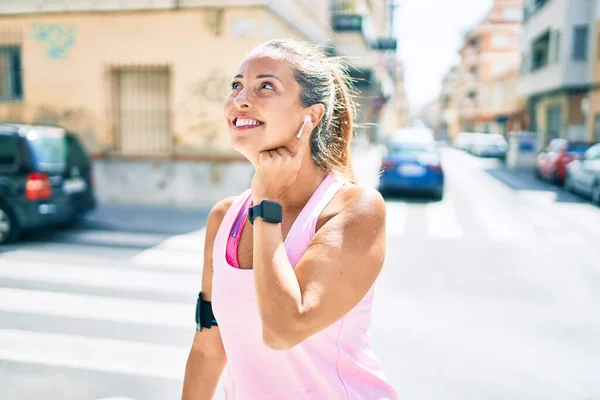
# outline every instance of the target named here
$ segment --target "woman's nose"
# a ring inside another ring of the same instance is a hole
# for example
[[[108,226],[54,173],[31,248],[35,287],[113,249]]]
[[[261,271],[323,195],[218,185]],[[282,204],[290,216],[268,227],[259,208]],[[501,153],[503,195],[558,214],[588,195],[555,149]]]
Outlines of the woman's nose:
[[[250,102],[247,95],[246,89],[244,88],[235,96],[234,101],[235,106],[239,109],[248,108],[249,108],[251,103]]]

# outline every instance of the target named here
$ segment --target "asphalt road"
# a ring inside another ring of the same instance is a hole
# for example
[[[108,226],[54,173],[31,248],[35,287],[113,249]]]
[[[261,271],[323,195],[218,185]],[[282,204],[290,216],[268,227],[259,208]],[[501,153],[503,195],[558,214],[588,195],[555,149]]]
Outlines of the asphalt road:
[[[404,399],[527,399],[600,400],[600,209],[551,185],[535,181],[529,173],[507,172],[496,160],[481,160],[450,149],[443,151],[448,186],[442,202],[404,195],[388,198],[388,256],[377,290],[372,333],[376,353],[386,368],[388,376]],[[194,222],[183,216],[180,231],[160,230],[160,222],[149,217],[122,222],[129,214],[121,209],[121,226],[101,224],[102,218],[82,223],[70,231],[35,234],[16,246],[0,248],[0,400],[177,399],[180,395],[183,369],[193,331],[194,302],[201,278],[202,217],[199,212]]]

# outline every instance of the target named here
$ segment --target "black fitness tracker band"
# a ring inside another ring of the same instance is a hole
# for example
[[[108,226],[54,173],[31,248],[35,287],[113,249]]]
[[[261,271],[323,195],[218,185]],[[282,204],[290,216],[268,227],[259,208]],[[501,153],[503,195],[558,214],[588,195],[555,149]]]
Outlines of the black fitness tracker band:
[[[249,208],[248,219],[252,225],[255,218],[260,217],[263,221],[271,223],[280,223],[282,220],[282,207],[279,203],[272,201],[267,200],[263,200],[261,203],[253,207]]]

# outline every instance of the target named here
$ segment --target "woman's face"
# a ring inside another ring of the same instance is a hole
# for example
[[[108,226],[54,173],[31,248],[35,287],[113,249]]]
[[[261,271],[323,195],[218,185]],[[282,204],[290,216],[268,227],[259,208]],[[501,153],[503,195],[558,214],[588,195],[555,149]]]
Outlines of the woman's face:
[[[225,115],[229,128],[233,148],[255,164],[261,151],[284,147],[291,151],[297,133],[308,110],[302,107],[299,100],[300,86],[293,78],[292,71],[286,62],[267,52],[261,52],[250,56],[242,63],[232,82],[231,92],[224,106]]]

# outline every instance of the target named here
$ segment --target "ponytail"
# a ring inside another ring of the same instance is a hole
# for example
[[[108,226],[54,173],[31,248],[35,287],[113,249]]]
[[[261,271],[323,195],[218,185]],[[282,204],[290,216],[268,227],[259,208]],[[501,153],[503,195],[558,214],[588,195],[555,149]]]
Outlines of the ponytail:
[[[354,120],[356,108],[350,92],[350,80],[342,69],[335,64],[331,69],[333,80],[333,99],[330,110],[331,115],[328,132],[323,132],[331,136],[332,151],[330,161],[335,172],[339,173],[351,182],[356,184],[356,179],[352,168],[351,153],[351,143],[354,133]]]

